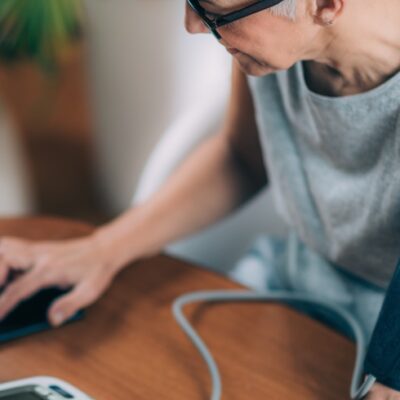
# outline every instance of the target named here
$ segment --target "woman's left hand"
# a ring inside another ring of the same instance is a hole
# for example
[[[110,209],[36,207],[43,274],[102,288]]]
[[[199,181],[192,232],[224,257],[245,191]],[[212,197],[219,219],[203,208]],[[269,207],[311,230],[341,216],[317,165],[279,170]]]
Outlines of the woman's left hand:
[[[372,386],[372,387],[369,393],[365,398],[365,400],[400,400],[400,392],[392,389],[377,382]]]

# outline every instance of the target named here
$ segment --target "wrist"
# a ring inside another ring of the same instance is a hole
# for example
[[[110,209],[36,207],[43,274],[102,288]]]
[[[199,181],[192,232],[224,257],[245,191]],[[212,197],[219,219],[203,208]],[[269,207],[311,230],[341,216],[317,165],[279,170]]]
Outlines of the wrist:
[[[99,253],[99,255],[106,266],[107,270],[111,271],[113,275],[116,275],[123,267],[129,263],[130,259],[126,259],[122,256],[120,248],[121,244],[119,240],[114,237],[113,233],[106,228],[101,227],[94,232],[89,239],[91,243],[94,250]]]
[[[91,239],[97,249],[101,252],[105,262],[115,275],[126,266],[131,263],[150,256],[154,254],[148,252],[140,245],[143,235],[136,234],[134,229],[130,224],[126,224],[122,221],[118,221],[118,220],[98,228],[91,236]]]

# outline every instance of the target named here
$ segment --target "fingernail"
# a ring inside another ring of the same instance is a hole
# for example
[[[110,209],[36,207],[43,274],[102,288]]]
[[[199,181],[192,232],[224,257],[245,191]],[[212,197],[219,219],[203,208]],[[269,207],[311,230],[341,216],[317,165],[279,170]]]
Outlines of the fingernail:
[[[64,316],[62,312],[58,312],[54,313],[51,319],[52,324],[55,326],[59,326],[63,323],[64,317]]]

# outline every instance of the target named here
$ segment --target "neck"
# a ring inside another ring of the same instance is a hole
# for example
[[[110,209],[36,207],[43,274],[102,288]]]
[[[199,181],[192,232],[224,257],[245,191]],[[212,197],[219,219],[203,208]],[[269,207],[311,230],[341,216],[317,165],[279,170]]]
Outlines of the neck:
[[[313,60],[325,65],[327,70],[331,70],[333,79],[339,80],[342,86],[362,91],[375,87],[384,82],[400,70],[400,2],[396,0],[355,0],[347,2],[347,8],[342,15],[333,26],[323,30],[319,48],[323,48]]]

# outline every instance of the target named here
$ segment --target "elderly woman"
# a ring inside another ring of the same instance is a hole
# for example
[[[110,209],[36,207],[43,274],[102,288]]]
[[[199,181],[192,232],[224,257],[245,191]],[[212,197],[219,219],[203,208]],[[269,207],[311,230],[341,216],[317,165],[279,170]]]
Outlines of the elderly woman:
[[[270,182],[273,186],[277,207],[294,232],[287,243],[264,238],[258,241],[251,253],[240,262],[234,274],[237,279],[247,279],[246,269],[256,267],[257,284],[269,289],[282,288],[317,293],[348,307],[361,322],[366,335],[370,336],[399,253],[400,225],[399,201],[400,183],[400,1],[392,0],[187,0],[186,27],[192,33],[212,33],[233,57],[232,93],[225,121],[218,134],[206,140],[151,199],[97,230],[92,236],[76,240],[48,243],[35,243],[6,238],[1,241],[0,284],[6,282],[9,271],[14,268],[28,271],[20,278],[6,287],[0,299],[0,318],[4,317],[17,303],[42,287],[55,284],[74,288],[51,307],[48,318],[58,326],[79,309],[92,303],[106,290],[115,275],[130,262],[158,252],[168,243],[214,223],[245,203]],[[367,400],[400,398],[400,393],[380,383],[376,383]]]

